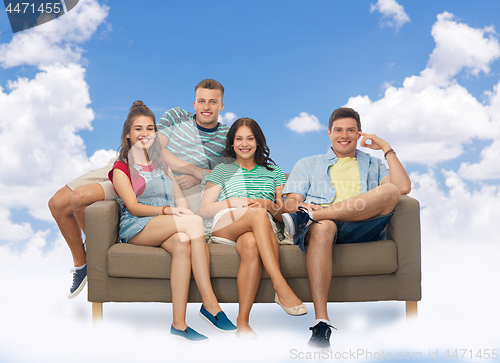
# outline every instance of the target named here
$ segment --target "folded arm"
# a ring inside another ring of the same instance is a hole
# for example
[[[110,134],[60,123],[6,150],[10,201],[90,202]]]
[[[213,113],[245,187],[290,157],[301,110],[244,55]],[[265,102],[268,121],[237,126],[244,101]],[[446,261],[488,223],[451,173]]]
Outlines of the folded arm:
[[[180,185],[181,189],[187,189],[195,185],[200,183],[203,177],[203,173],[204,169],[191,164],[179,158],[174,154],[166,148],[168,142],[168,138],[160,133],[158,133],[162,147],[163,158],[174,172],[184,174],[177,177],[176,178]],[[206,170],[209,172],[211,170]]]

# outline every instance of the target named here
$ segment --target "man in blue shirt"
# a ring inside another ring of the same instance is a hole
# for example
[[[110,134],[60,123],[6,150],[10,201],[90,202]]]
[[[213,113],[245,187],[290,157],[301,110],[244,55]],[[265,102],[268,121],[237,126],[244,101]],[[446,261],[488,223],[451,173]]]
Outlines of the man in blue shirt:
[[[399,199],[399,195],[409,193],[411,186],[410,179],[391,146],[385,141],[373,134],[362,133],[359,114],[351,108],[339,108],[333,112],[329,121],[328,134],[331,140],[331,147],[326,154],[307,157],[299,160],[292,170],[283,191],[285,198],[285,212],[283,216],[286,232],[294,238],[294,243],[307,252],[306,263],[310,288],[315,310],[316,319],[309,345],[318,348],[328,348],[330,344],[331,327],[327,311],[327,301],[332,275],[332,248],[335,243],[351,243],[375,241],[383,238],[383,229],[387,224]],[[357,142],[362,136],[361,146],[382,151],[389,167],[385,166],[380,159],[371,156],[357,149]]]

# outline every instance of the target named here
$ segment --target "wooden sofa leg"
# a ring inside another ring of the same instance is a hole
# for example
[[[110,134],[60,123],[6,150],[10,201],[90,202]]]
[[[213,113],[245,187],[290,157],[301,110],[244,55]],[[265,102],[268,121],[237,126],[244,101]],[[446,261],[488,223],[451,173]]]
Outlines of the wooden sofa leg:
[[[98,303],[92,302],[92,317],[94,326],[102,322],[103,311],[102,308],[102,303]]]
[[[419,317],[418,316],[417,301],[406,301],[406,316],[407,320],[415,318]]]

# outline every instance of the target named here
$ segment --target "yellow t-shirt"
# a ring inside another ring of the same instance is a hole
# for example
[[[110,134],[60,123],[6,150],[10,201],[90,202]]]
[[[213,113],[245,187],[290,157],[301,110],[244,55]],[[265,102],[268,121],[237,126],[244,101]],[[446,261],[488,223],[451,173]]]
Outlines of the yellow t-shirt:
[[[336,191],[336,195],[334,201],[330,204],[321,205],[326,206],[340,202],[344,200],[352,198],[362,194],[358,165],[356,157],[339,158],[335,165],[330,166],[330,179]]]

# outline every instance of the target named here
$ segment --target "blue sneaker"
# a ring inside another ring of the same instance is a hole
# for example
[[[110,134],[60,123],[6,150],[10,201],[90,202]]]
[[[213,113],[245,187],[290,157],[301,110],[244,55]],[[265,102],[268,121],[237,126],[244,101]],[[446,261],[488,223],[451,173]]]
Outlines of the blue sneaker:
[[[283,222],[285,226],[286,232],[291,236],[300,235],[305,229],[307,227],[312,223],[320,223],[311,218],[309,210],[299,205],[297,212],[292,214],[286,213],[282,214]]]
[[[330,344],[331,328],[336,329],[336,328],[324,322],[320,322],[314,326],[309,328],[312,332],[312,336],[307,344],[313,348],[326,349],[330,348]]]
[[[190,342],[195,343],[199,343],[208,341],[208,337],[197,332],[189,327],[188,327],[184,330],[180,330],[173,327],[173,325],[172,324],[170,334],[176,338],[184,339]]]
[[[75,297],[81,292],[85,285],[87,281],[87,265],[85,265],[82,269],[78,270],[72,268],[70,272],[73,274],[73,282],[69,292],[68,292],[67,296],[70,300],[71,299]]]
[[[237,328],[227,317],[223,311],[218,312],[216,316],[214,316],[207,311],[202,304],[199,315],[215,328],[220,331],[225,332],[236,332]]]

